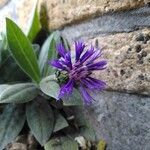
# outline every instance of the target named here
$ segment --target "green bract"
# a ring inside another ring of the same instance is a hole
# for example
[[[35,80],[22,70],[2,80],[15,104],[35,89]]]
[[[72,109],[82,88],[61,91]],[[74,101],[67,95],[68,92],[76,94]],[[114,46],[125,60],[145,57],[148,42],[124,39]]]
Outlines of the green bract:
[[[46,150],[60,149],[67,150],[78,150],[79,148],[77,142],[73,139],[78,136],[83,136],[89,140],[89,135],[93,137],[95,136],[93,131],[90,126],[87,126],[87,121],[83,118],[83,114],[81,114],[82,108],[82,103],[80,95],[77,89],[74,90],[72,96],[63,98],[63,102],[58,100],[60,88],[60,84],[55,73],[57,71],[48,65],[48,61],[55,59],[59,57],[56,48],[56,44],[62,42],[68,51],[69,49],[68,41],[62,37],[58,31],[51,33],[47,32],[47,38],[39,42],[37,36],[41,36],[39,34],[43,27],[40,22],[38,11],[35,4],[35,9],[33,13],[28,32],[26,36],[19,27],[11,20],[7,18],[6,21],[6,35],[1,33],[0,40],[0,107],[0,121],[0,150],[4,149],[7,144],[13,141],[20,133],[22,129],[29,127],[31,132],[39,143]],[[80,111],[78,108],[80,105]],[[59,139],[59,142],[56,140]]]

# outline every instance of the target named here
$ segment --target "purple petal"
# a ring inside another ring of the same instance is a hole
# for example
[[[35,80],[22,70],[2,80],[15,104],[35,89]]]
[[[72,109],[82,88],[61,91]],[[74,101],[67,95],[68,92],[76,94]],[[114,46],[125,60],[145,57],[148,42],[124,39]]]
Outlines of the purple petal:
[[[67,70],[65,66],[63,66],[61,62],[58,60],[51,60],[53,61],[49,61],[49,64],[56,68],[63,70]]]
[[[92,103],[93,99],[94,100],[87,91],[86,88],[85,88],[81,85],[79,88],[80,91],[86,105],[87,104],[88,105]]]
[[[59,97],[59,99],[66,95],[68,95],[72,93],[74,84],[73,80],[69,80],[67,84],[63,85],[60,90]]]
[[[62,56],[59,60],[62,64],[66,66],[67,68],[72,69],[71,55],[70,52],[67,52],[63,58]]]
[[[91,70],[101,70],[106,69],[106,67],[107,61],[103,60],[104,61],[100,61],[96,63],[87,65],[88,69]]]
[[[92,56],[91,55],[91,59],[90,57],[86,64],[87,65],[91,64],[92,62],[93,64],[93,60],[94,61],[101,56],[101,51],[99,50],[95,50]]]
[[[61,57],[65,57],[66,51],[66,50],[62,43],[59,43],[59,45],[58,43],[56,47],[58,52]]]
[[[105,89],[106,87],[106,83],[103,81],[90,77],[89,77],[85,79],[82,79],[83,84],[88,88],[90,89],[101,90]]]
[[[85,52],[83,56],[80,58],[80,62],[83,63],[84,63],[92,54],[93,56],[94,48],[92,45],[91,48]]]
[[[67,52],[65,56],[65,59],[67,63],[67,65],[71,70],[72,68],[72,64],[71,57],[71,53],[69,52]]]
[[[78,61],[85,47],[85,44],[81,41],[76,41],[75,44],[76,58],[76,63]]]

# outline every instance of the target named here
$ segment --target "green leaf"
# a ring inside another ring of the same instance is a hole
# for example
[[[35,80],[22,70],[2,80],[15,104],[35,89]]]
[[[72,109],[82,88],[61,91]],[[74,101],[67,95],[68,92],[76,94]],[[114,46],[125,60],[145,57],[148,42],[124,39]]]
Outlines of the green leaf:
[[[9,87],[9,85],[5,84],[1,84],[0,87],[0,96],[1,94],[5,89]]]
[[[70,47],[68,41],[64,38],[62,36],[62,42],[65,48],[65,49],[69,51],[70,49]]]
[[[85,112],[84,108],[80,106],[81,107],[77,106],[79,107],[75,107],[73,108],[75,119],[75,123],[76,123],[78,127],[82,127],[87,125],[87,120],[86,122],[87,119],[85,117]]]
[[[56,99],[58,99],[60,88],[57,82],[57,80],[55,76],[56,75],[51,75],[43,79],[40,83],[40,88],[44,94],[45,93],[47,95]]]
[[[7,105],[4,110],[4,111],[0,117],[0,146],[0,150],[2,150],[6,145],[14,140],[20,132],[24,125],[25,121],[25,114],[24,109],[22,105]]]
[[[44,99],[38,99],[36,100],[31,102],[27,104],[26,108],[26,112],[27,120],[29,126],[31,130],[31,131],[40,144],[43,145],[47,142],[51,135],[53,130],[54,124],[54,117],[53,112],[48,102]]]
[[[34,41],[34,40],[41,29],[41,25],[38,12],[37,7],[37,0],[36,1],[31,17],[32,16],[29,21],[30,23],[29,29],[28,30],[28,34],[27,34],[30,41]]]
[[[36,86],[34,85],[36,84],[30,83],[19,83],[21,84],[7,85],[0,85],[0,103],[23,103],[33,100],[38,94],[38,90]]]
[[[8,50],[8,45],[6,37],[4,33],[0,33],[0,69],[2,65],[3,65],[10,55],[9,51]]]
[[[95,142],[94,141],[96,140],[96,136],[94,128],[87,122],[86,126],[81,127],[80,129],[80,133],[79,134],[85,137],[87,140]]]
[[[62,98],[63,102],[63,105],[66,106],[79,106],[83,105],[82,98],[78,90],[74,88],[72,95],[67,96]]]
[[[37,56],[38,56],[38,55],[40,51],[40,46],[37,44],[32,44],[32,46]]]
[[[83,107],[76,106],[76,107],[65,108],[64,110],[67,115],[69,114],[68,119],[70,116],[74,116],[74,119],[73,124],[76,128],[71,129],[67,128],[65,131],[66,135],[67,133],[74,138],[79,136],[83,136],[84,137],[88,140],[90,141],[94,141],[96,140],[96,136],[94,128],[90,125],[90,123],[87,118],[86,116],[85,118],[85,111]]]
[[[80,107],[75,107],[74,109],[73,107],[75,119],[74,121],[78,127],[79,130],[78,131],[75,135],[76,137],[78,136],[82,136],[86,138],[87,140],[95,142],[96,138],[95,130],[94,129],[91,125],[91,124],[88,120],[86,116],[85,118],[85,112],[84,108]]]
[[[54,32],[53,34],[50,35],[44,43],[41,49],[41,51],[39,55],[39,64],[40,70],[44,77],[45,76],[46,76],[50,74],[54,74],[54,70],[53,67],[48,65],[48,61],[52,60],[53,59],[57,58],[57,53],[55,45],[56,47],[56,41],[54,37],[56,36]]]
[[[61,112],[55,112],[55,119],[56,119],[53,132],[56,132],[69,126],[68,125],[68,124],[66,120],[60,113]]]
[[[6,21],[7,37],[10,50],[14,57],[16,61],[19,65],[31,78],[32,79],[38,83],[40,80],[40,73],[37,61],[36,54],[35,55],[34,50],[29,40],[24,34],[21,30],[14,22],[7,18]]]
[[[2,64],[0,64],[0,84],[10,83],[14,83],[14,81],[21,82],[19,83],[26,82],[30,81],[29,77],[25,74],[21,68],[16,64],[14,59],[10,56],[5,62],[4,60]]]
[[[59,137],[51,139],[47,144],[46,142],[46,145],[44,147],[45,150],[79,150],[77,142],[76,142],[72,139],[68,137]]]
[[[47,32],[48,30],[48,14],[47,7],[46,3],[42,2],[40,5],[40,16],[39,14],[40,18],[40,21],[42,25],[42,29],[43,27]]]

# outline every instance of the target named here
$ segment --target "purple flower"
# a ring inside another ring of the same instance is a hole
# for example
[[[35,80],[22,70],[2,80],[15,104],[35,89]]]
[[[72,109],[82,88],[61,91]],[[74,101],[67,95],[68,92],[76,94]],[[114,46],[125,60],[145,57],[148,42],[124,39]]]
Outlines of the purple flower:
[[[57,68],[61,71],[63,71],[67,72],[68,78],[69,78],[66,84],[62,85],[60,89],[59,99],[66,95],[70,95],[73,91],[74,86],[75,87],[79,87],[79,90],[83,98],[84,102],[84,103],[89,104],[94,100],[90,94],[89,93],[90,91],[99,90],[101,91],[102,90],[106,87],[106,83],[105,82],[91,77],[92,72],[98,70],[102,70],[106,69],[106,64],[108,63],[104,60],[98,61],[97,60],[101,55],[101,51],[96,49],[92,46],[91,45],[89,49],[83,42],[80,41],[76,41],[78,42],[75,42],[75,57],[73,60],[71,57],[71,53],[70,51],[66,51],[63,45],[61,44],[57,45],[57,49],[58,53],[60,56],[60,58],[52,61],[50,63],[53,67]]]

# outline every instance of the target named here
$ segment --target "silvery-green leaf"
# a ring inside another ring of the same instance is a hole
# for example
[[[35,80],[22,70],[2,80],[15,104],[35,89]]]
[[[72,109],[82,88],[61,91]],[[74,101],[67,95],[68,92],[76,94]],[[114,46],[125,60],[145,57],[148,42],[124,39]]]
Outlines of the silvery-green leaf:
[[[51,75],[47,77],[46,77],[42,80],[41,80],[40,84],[40,88],[44,94],[45,93],[47,95],[56,99],[58,99],[60,88],[57,82],[57,80],[55,76],[56,75]]]
[[[49,61],[56,58],[57,57],[56,44],[57,43],[55,39],[55,36],[56,32],[55,32],[51,34],[46,40],[43,45],[41,49],[41,51],[39,55],[39,64],[40,70],[44,77],[45,76],[46,76],[50,74],[54,74],[54,68],[51,66],[49,66],[48,61]]]
[[[80,133],[79,134],[83,136],[88,140],[91,141],[95,141],[96,140],[96,136],[94,128],[88,123],[86,125],[80,128]]]
[[[40,51],[40,46],[37,44],[32,44],[32,46],[37,56],[38,56],[38,55]]]
[[[77,106],[83,105],[82,98],[78,90],[74,88],[73,93],[70,95],[65,97],[65,95],[62,99],[63,101],[63,105],[66,106],[75,106],[79,105]]]
[[[6,106],[3,112],[0,116],[0,150],[2,150],[6,145],[14,140],[17,136],[23,127],[25,122],[25,114],[24,107],[21,105],[14,105],[10,104]]]
[[[94,141],[96,140],[96,136],[94,128],[93,128],[87,118],[86,116],[85,118],[85,111],[83,107],[75,106],[77,107],[71,107],[70,111],[68,107],[68,109],[65,109],[65,113],[68,114],[70,115],[68,116],[74,116],[74,123],[76,127],[77,125],[78,129],[79,130],[74,129],[74,128],[72,129],[67,131],[68,134],[74,138],[79,136],[83,136],[84,137],[88,140],[90,141]]]
[[[9,85],[7,84],[0,84],[0,96],[1,94],[5,89],[9,87]]]
[[[55,112],[55,123],[53,132],[56,132],[69,126],[68,125],[68,124],[66,120],[60,113],[61,112],[56,111],[58,112]]]
[[[62,41],[64,46],[67,51],[71,50],[70,49],[70,47],[68,41],[64,38],[62,36]]]
[[[18,83],[20,84],[8,85],[1,85],[0,88],[0,103],[24,103],[32,100],[37,96],[39,91],[36,86],[35,84],[31,83]]]
[[[53,130],[54,124],[54,117],[53,112],[47,100],[39,98],[31,102],[26,105],[26,111],[27,121],[31,131],[40,144],[43,145],[47,142],[51,135]]]

